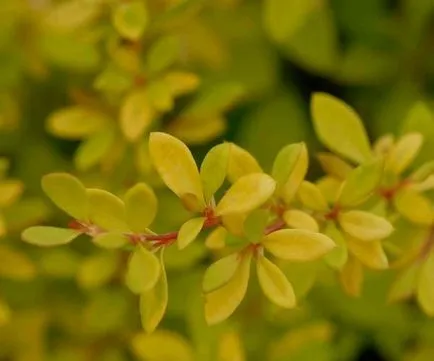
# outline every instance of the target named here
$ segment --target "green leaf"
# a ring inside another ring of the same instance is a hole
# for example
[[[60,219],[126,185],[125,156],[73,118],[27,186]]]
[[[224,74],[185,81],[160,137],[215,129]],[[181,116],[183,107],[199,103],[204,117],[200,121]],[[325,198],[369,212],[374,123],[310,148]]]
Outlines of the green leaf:
[[[419,263],[414,263],[400,272],[397,277],[394,281],[389,291],[388,296],[388,302],[393,302],[402,301],[410,298],[414,293],[417,287],[419,273],[421,268]]]
[[[330,208],[325,198],[318,187],[312,183],[307,181],[303,181],[300,186],[298,192],[298,196],[303,205],[309,209],[317,211],[326,211]]]
[[[6,279],[14,281],[29,281],[34,279],[37,274],[37,270],[34,263],[32,261],[26,254],[11,247],[5,244],[0,244],[0,276],[2,279]]]
[[[205,199],[208,204],[215,193],[222,185],[226,177],[228,169],[230,149],[230,143],[222,143],[212,148],[206,155],[201,165],[200,172]]]
[[[372,158],[369,141],[362,121],[353,109],[342,101],[326,93],[315,93],[312,98],[311,107],[315,130],[321,141],[328,147],[335,152],[357,163],[362,163]]]
[[[324,259],[328,265],[336,269],[341,270],[347,262],[348,258],[348,249],[344,238],[341,232],[337,228],[333,222],[329,222],[324,230],[324,234],[331,238],[336,244],[336,247],[329,252],[329,253],[325,255]]]
[[[207,218],[201,217],[191,219],[182,225],[179,231],[177,239],[178,248],[183,249],[196,239],[202,229],[206,219]]]
[[[160,72],[164,70],[173,64],[177,60],[180,48],[179,40],[176,36],[172,36],[168,35],[170,36],[161,37],[152,45],[147,54],[146,64],[145,66],[147,71],[151,74],[155,74]]]
[[[411,222],[422,225],[431,225],[433,221],[433,207],[429,199],[420,193],[411,189],[407,188],[400,191],[393,199],[394,205],[400,214],[405,218]]]
[[[63,138],[75,140],[84,138],[90,136],[103,129],[109,122],[106,116],[88,108],[78,106],[74,106],[59,110],[50,115],[50,116],[47,120],[47,125],[48,131],[56,136]]]
[[[125,205],[120,199],[113,194],[107,191],[99,189],[88,189],[87,191],[89,202],[89,208],[90,220],[98,226],[107,231],[127,231],[129,228],[125,221]]]
[[[317,156],[323,170],[329,175],[340,180],[346,179],[350,173],[351,173],[352,169],[351,165],[346,162],[339,157],[331,153],[323,152],[319,152]]]
[[[363,241],[373,241],[383,239],[391,235],[394,229],[391,223],[384,218],[375,215],[368,212],[355,210],[353,211],[341,212],[339,215],[339,223],[343,230],[351,236]]]
[[[268,235],[263,238],[262,243],[265,248],[276,257],[281,259],[293,261],[310,261],[318,259],[333,249],[336,245],[330,238],[322,234],[305,230],[293,229],[285,229],[283,230],[279,230]]]
[[[142,326],[147,333],[152,333],[158,326],[164,316],[167,307],[168,297],[168,291],[167,278],[163,260],[163,256],[161,253],[160,258],[160,266],[161,270],[159,279],[155,287],[141,294],[140,299],[140,310]]]
[[[273,302],[279,306],[285,308],[294,308],[296,305],[296,300],[293,288],[284,274],[278,267],[264,256],[259,256],[257,260],[257,272],[259,283],[265,295]]]
[[[362,203],[375,192],[380,183],[383,172],[384,164],[382,160],[375,160],[375,161],[366,163],[358,167],[351,171],[342,186],[337,201],[342,207],[354,207]]]
[[[417,182],[422,182],[428,178],[429,176],[434,175],[434,161],[428,161],[420,166],[420,167],[413,172],[410,176],[411,179]]]
[[[123,233],[119,232],[105,232],[107,233],[102,233],[94,237],[92,241],[96,245],[102,248],[111,249],[121,248],[127,244],[128,244],[128,240],[127,238]]]
[[[268,210],[262,209],[256,209],[248,215],[244,223],[244,233],[248,240],[255,243],[259,242],[262,238],[267,227],[269,218],[270,218],[270,214]]]
[[[127,223],[133,232],[144,232],[148,226],[152,223],[157,213],[158,201],[152,189],[145,183],[138,183],[129,189],[126,193],[124,198]]]
[[[172,110],[174,106],[174,99],[171,92],[171,89],[168,83],[163,79],[158,78],[150,83],[147,87],[146,91],[150,102],[153,108],[160,112],[168,112]]]
[[[254,174],[250,174],[239,178],[225,194],[216,207],[215,213],[220,216],[235,213],[245,213],[249,212],[263,204],[271,197],[275,190],[275,181],[268,175],[261,173]]]
[[[424,312],[430,316],[434,316],[434,276],[433,278],[434,270],[434,252],[431,252],[424,262],[421,267],[417,285],[417,298],[420,305]]]
[[[75,230],[52,227],[40,226],[36,226],[25,229],[22,234],[22,239],[27,242],[35,245],[42,246],[54,246],[67,244],[79,236],[81,232]]]
[[[148,12],[143,0],[134,0],[132,1],[124,2],[117,5],[114,9],[112,19],[114,26],[121,36],[131,40],[138,40],[143,35],[148,23]]]
[[[53,173],[44,176],[42,179],[41,184],[43,190],[47,195],[56,205],[58,207],[73,217],[79,220],[88,220],[88,214],[89,204],[85,187],[78,179],[67,173]]]
[[[241,261],[241,257],[239,253],[234,253],[222,258],[215,262],[210,265],[205,272],[202,284],[202,289],[204,293],[208,293],[218,289],[224,286],[231,280],[239,266]]]
[[[276,157],[273,165],[272,174],[277,183],[277,188],[276,193],[284,199],[286,203],[290,203],[307,173],[309,159],[306,146],[304,143],[298,143],[296,144],[292,144],[285,147],[280,151]]]
[[[126,284],[131,291],[136,294],[141,294],[153,288],[159,280],[161,269],[159,260],[155,255],[144,247],[140,245],[136,247],[129,260],[125,280]]]

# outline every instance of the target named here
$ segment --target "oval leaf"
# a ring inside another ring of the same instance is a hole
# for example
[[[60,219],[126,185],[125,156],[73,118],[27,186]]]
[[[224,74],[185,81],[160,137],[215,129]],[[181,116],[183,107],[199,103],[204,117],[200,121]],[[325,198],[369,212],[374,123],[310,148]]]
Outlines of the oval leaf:
[[[233,183],[237,180],[243,176],[253,173],[262,173],[262,170],[256,159],[252,156],[249,152],[235,144],[230,143],[230,153],[228,167],[228,176],[229,180]]]
[[[126,216],[127,222],[133,232],[144,232],[149,225],[153,222],[157,212],[158,201],[153,190],[146,183],[138,183],[127,191],[124,198]]]
[[[387,158],[386,166],[388,170],[395,174],[400,174],[406,170],[416,157],[420,150],[422,146],[423,142],[423,138],[421,134],[413,132],[405,135],[401,138],[391,150]]]
[[[433,221],[433,208],[431,203],[428,198],[416,191],[411,189],[404,189],[399,192],[393,200],[395,206],[399,213],[405,218],[411,222],[422,225],[431,225]]]
[[[347,236],[346,238],[349,251],[366,266],[370,268],[379,270],[388,268],[388,260],[380,241],[373,241],[369,242],[361,241],[357,239]]]
[[[286,211],[283,215],[283,219],[288,226],[295,229],[302,229],[314,232],[319,232],[319,226],[316,220],[310,215],[305,212],[299,210],[290,210]]]
[[[131,291],[136,294],[141,294],[153,288],[156,284],[160,276],[160,264],[158,259],[152,252],[141,246],[137,246],[129,260],[125,280],[126,284]]]
[[[79,236],[81,232],[75,230],[52,227],[40,226],[34,226],[36,227],[31,227],[23,231],[22,235],[22,239],[28,243],[40,246],[55,246],[67,244]]]
[[[317,156],[322,168],[328,175],[343,181],[350,174],[353,168],[346,162],[332,153],[320,152]]]
[[[113,24],[116,29],[120,35],[130,40],[138,40],[143,34],[145,30],[148,23],[148,13],[145,4],[142,0],[134,0],[118,4],[114,9],[112,17]]]
[[[341,270],[343,266],[347,263],[348,257],[348,249],[344,238],[342,234],[339,229],[338,230],[333,221],[328,223],[324,231],[324,234],[331,238],[336,244],[336,247],[329,252],[324,258],[327,264],[332,267],[336,269]]]
[[[393,232],[394,228],[386,219],[364,211],[350,211],[346,212],[342,212],[339,216],[339,223],[343,230],[351,236],[363,241],[371,241],[383,239],[389,236]]]
[[[93,243],[101,248],[112,249],[120,248],[128,244],[128,240],[126,236],[122,233],[118,232],[108,232],[106,233],[102,233],[98,235],[93,238]]]
[[[347,262],[345,264],[339,275],[340,281],[346,293],[350,296],[356,297],[360,296],[361,291],[364,277],[362,266],[360,262],[354,257],[349,257]]]
[[[293,288],[281,270],[272,262],[263,256],[257,258],[257,274],[260,285],[264,293],[272,302],[281,307],[286,308],[292,308],[296,306],[296,300]]]
[[[218,289],[224,286],[231,280],[238,268],[240,264],[242,258],[239,253],[234,253],[220,259],[209,266],[206,271],[203,280],[202,285],[202,289],[204,293],[208,293]]]
[[[226,240],[228,233],[228,232],[225,227],[219,226],[210,233],[206,239],[205,244],[208,249],[215,250],[223,249],[224,248],[226,244]]]
[[[202,229],[206,219],[203,217],[197,217],[199,218],[194,218],[188,221],[182,225],[179,231],[177,239],[178,248],[183,249],[196,239]]]
[[[276,184],[272,177],[262,173],[257,173],[244,176],[238,179],[226,193],[216,207],[216,215],[220,216],[235,213],[246,213],[258,207],[267,201],[274,193]]]
[[[309,261],[317,259],[323,256],[335,247],[335,243],[328,237],[322,234],[305,230],[287,229],[279,230],[264,237],[262,243],[266,249],[278,258],[286,260],[297,261]]]
[[[328,211],[329,207],[326,200],[321,191],[316,185],[312,183],[307,181],[303,181],[300,186],[298,192],[298,196],[303,205],[312,210],[319,211]]]

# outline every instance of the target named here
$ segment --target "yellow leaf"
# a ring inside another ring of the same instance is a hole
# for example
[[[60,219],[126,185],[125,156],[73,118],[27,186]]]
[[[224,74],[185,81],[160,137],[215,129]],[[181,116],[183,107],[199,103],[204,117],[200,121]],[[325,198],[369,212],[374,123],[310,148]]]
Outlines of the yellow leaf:
[[[384,218],[380,217],[368,212],[360,211],[348,211],[339,213],[339,223],[343,230],[351,236],[362,241],[370,241],[379,240],[388,237],[394,230],[393,226]]]
[[[246,293],[248,285],[250,273],[251,254],[249,252],[248,254],[244,254],[238,267],[229,282],[222,287],[205,295],[205,315],[206,321],[210,326],[221,322],[230,317],[242,301]]]
[[[120,110],[120,123],[121,129],[124,135],[129,141],[134,142],[138,140],[144,133],[146,129],[150,126],[154,119],[156,114],[149,101],[147,93],[140,90],[131,92],[125,99]]]
[[[228,178],[232,183],[241,177],[248,174],[255,173],[262,173],[262,170],[256,159],[248,152],[244,149],[235,144],[230,143],[230,153],[228,167]]]
[[[113,194],[101,189],[93,189],[87,189],[87,191],[89,202],[89,217],[92,222],[103,229],[109,231],[127,231],[129,228],[126,223],[125,208],[123,201]]]
[[[220,288],[226,285],[233,277],[239,266],[241,262],[242,256],[238,253],[234,253],[222,258],[215,262],[210,265],[205,272],[202,284],[202,289],[204,293],[208,293]]]
[[[192,195],[204,209],[205,205],[201,181],[198,169],[191,153],[185,144],[171,135],[159,132],[154,132],[150,134],[149,147],[151,159],[159,174],[169,189],[171,189],[177,196],[181,198],[187,195]]]
[[[36,269],[33,263],[26,254],[13,249],[6,245],[0,245],[0,276],[3,278],[7,278],[19,281],[27,281],[33,279],[36,275]]]
[[[312,98],[311,105],[311,110],[316,132],[320,140],[333,151],[357,163],[363,163],[372,157],[369,141],[361,120],[354,110],[348,105],[339,99],[329,94],[323,93],[315,93]]]
[[[283,218],[285,222],[289,227],[297,229],[303,229],[308,230],[314,232],[319,232],[319,226],[316,220],[312,216],[305,212],[299,210],[293,209],[294,210],[289,210],[284,213]]]
[[[217,356],[216,361],[245,361],[246,357],[239,333],[234,330],[228,330],[223,333],[220,337],[218,345]]]
[[[434,252],[431,251],[421,267],[417,285],[417,298],[420,305],[426,314],[433,318],[434,314],[434,264]]]
[[[364,276],[362,266],[359,261],[359,260],[353,257],[349,257],[347,261],[341,271],[339,275],[341,283],[346,293],[351,296],[356,297],[360,297]]]
[[[50,115],[47,121],[47,128],[49,132],[57,136],[68,139],[81,139],[89,136],[103,129],[109,122],[106,116],[88,108],[77,106],[70,107],[59,110]]]
[[[215,250],[219,250],[224,248],[226,244],[227,231],[225,227],[219,226],[211,232],[205,241],[205,244],[208,249]]]
[[[335,178],[342,180],[346,179],[346,178],[352,170],[352,166],[339,157],[331,153],[320,152],[317,156],[323,170],[329,175]]]
[[[379,269],[379,270],[388,268],[389,263],[386,255],[380,241],[373,241],[369,242],[361,241],[351,237],[347,236],[346,238],[349,251],[359,260],[366,266],[375,269]]]
[[[423,136],[419,133],[408,133],[401,138],[395,145],[391,150],[387,158],[386,165],[387,170],[388,170],[395,174],[400,174],[405,171],[416,157],[420,150],[422,146],[423,142]]]
[[[242,177],[237,180],[225,194],[218,204],[215,211],[216,215],[221,216],[236,213],[247,213],[260,206],[268,200],[273,194],[275,190],[276,183],[270,176],[263,173],[254,173]]]
[[[335,243],[328,237],[322,234],[305,230],[293,229],[285,229],[283,230],[279,230],[264,237],[262,241],[263,246],[276,257],[281,259],[295,261],[311,261],[320,258],[330,251],[335,247]]]
[[[420,193],[411,189],[407,188],[402,190],[394,197],[393,201],[396,208],[401,215],[405,218],[411,222],[422,225],[431,225],[433,221],[433,207],[429,199]]]
[[[388,302],[393,302],[402,301],[407,299],[411,297],[414,293],[417,287],[419,273],[421,268],[419,263],[413,263],[406,268],[400,272],[394,281],[389,291],[388,296]]]
[[[144,247],[140,245],[136,247],[129,260],[125,277],[125,283],[132,292],[136,294],[141,294],[153,288],[156,284],[160,277],[160,272],[161,272],[159,260],[154,254]]]
[[[141,360],[158,361],[194,361],[194,355],[193,350],[189,343],[180,335],[168,330],[159,330],[151,334],[141,333],[134,336],[131,342],[131,345],[133,352],[137,358]]]
[[[259,256],[257,259],[257,272],[259,283],[265,295],[273,302],[277,305],[284,308],[292,308],[296,306],[296,300],[293,288],[281,270],[273,263],[264,256]]]
[[[178,248],[183,249],[196,239],[202,229],[206,219],[207,218],[201,217],[191,219],[182,225],[179,232],[177,239]]]
[[[235,213],[233,214],[229,214],[222,217],[222,223],[229,233],[239,237],[244,237],[244,223],[247,218],[248,214],[244,213]]]
[[[198,76],[192,73],[179,71],[171,71],[166,74],[164,78],[168,85],[173,96],[183,95],[191,92],[197,89],[200,84],[200,80]]]
[[[23,191],[24,186],[22,182],[17,180],[6,180],[4,181],[0,181],[0,208],[5,208],[9,206],[15,202],[19,198]]]
[[[393,147],[395,143],[395,139],[393,135],[389,134],[386,134],[378,139],[375,143],[373,147],[374,153],[379,156],[387,156]]]
[[[142,326],[147,333],[152,333],[158,326],[164,316],[167,307],[168,297],[168,292],[167,277],[163,260],[163,255],[161,252],[160,261],[161,270],[159,279],[155,287],[141,294],[140,299],[140,310]]]
[[[102,248],[111,249],[121,248],[127,244],[128,244],[128,240],[126,236],[121,232],[105,232],[107,233],[103,233],[99,234],[92,239],[92,242],[96,245]]]
[[[303,205],[312,210],[319,211],[328,211],[329,207],[325,198],[318,187],[312,183],[307,181],[303,181],[300,186],[298,190],[298,196]]]
[[[134,41],[140,39],[146,29],[148,22],[148,12],[144,1],[140,0],[133,0],[131,1],[119,3],[114,9],[112,16],[112,21],[114,26],[121,36]]]
[[[335,178],[328,176],[326,176],[321,178],[315,183],[323,195],[327,202],[331,204],[335,202],[338,196],[342,186],[342,181],[339,180]]]
[[[119,259],[116,254],[109,252],[100,252],[85,259],[79,268],[77,275],[77,281],[80,287],[87,289],[93,289],[98,288],[106,284],[114,277],[119,265]]]
[[[127,191],[124,198],[126,215],[127,222],[133,232],[144,232],[149,225],[153,222],[157,212],[158,201],[152,189],[145,183],[138,183]]]
[[[421,182],[417,183],[414,183],[410,185],[410,188],[418,192],[425,192],[434,189],[434,175],[429,175],[426,179]]]

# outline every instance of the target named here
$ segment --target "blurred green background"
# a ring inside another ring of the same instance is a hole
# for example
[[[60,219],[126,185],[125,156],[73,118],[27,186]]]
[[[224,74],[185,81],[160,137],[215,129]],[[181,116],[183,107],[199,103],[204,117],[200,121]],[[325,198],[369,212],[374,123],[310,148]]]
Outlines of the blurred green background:
[[[302,308],[289,314],[270,307],[255,309],[255,293],[235,318],[220,327],[207,328],[203,322],[198,284],[209,255],[199,246],[178,254],[176,250],[167,253],[170,293],[168,313],[160,329],[176,333],[148,339],[141,333],[136,300],[121,284],[126,255],[97,249],[87,239],[80,239],[72,246],[41,250],[22,243],[19,232],[26,226],[42,223],[64,225],[68,220],[47,201],[40,189],[40,176],[52,171],[69,171],[89,183],[120,193],[130,184],[143,179],[156,187],[144,147],[150,129],[166,130],[186,141],[199,161],[211,146],[223,140],[233,141],[250,151],[268,171],[277,152],[285,144],[305,140],[311,153],[311,179],[321,174],[313,154],[322,148],[313,131],[309,109],[310,95],[315,91],[327,91],[352,105],[362,117],[372,140],[386,133],[398,134],[405,128],[423,132],[426,140],[419,161],[431,159],[434,148],[434,123],[429,120],[403,124],[408,110],[419,99],[434,107],[434,0],[199,0],[0,0],[0,361],[154,360],[240,361],[244,351],[246,360],[296,361],[309,360],[430,360],[434,359],[434,323],[410,305],[384,305],[385,281],[391,277],[388,273],[372,277],[361,300],[349,300],[330,279],[313,289]],[[132,89],[155,85],[157,100],[168,95],[158,87],[160,78],[173,70],[196,74],[200,80],[198,87],[177,97],[171,106],[163,106],[133,140],[119,121],[124,98]],[[175,230],[188,215],[168,191],[158,190],[160,205],[157,230]],[[134,12],[123,20],[143,27],[139,36],[125,36],[125,24],[117,24],[113,15],[118,7],[133,1],[146,9],[146,21]],[[105,115],[101,125],[85,127],[99,117],[93,113],[81,123],[68,119],[52,120],[57,111],[76,105]],[[244,350],[240,355],[224,357],[224,351],[217,351],[227,330],[238,330]],[[174,354],[159,356],[149,351],[163,347],[175,349]]]

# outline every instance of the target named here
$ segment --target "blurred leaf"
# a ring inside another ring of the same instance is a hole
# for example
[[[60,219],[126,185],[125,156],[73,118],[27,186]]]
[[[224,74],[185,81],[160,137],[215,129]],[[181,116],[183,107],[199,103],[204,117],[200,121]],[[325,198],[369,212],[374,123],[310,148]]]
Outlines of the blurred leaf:
[[[179,54],[180,48],[180,44],[179,39],[175,36],[168,35],[170,36],[161,37],[152,45],[147,54],[146,64],[145,66],[147,71],[151,74],[155,74],[160,72],[171,66],[176,61]]]
[[[307,181],[303,181],[300,186],[298,192],[298,197],[303,205],[309,209],[317,211],[326,211],[330,208],[326,200],[322,194],[319,188],[313,183]]]
[[[144,32],[148,22],[148,12],[144,2],[139,0],[134,0],[129,2],[119,4],[114,8],[112,18],[113,16],[113,23],[116,29],[120,34],[122,36],[131,40],[137,40],[141,37]]]
[[[379,269],[379,270],[388,268],[389,263],[386,255],[380,241],[370,241],[372,242],[361,241],[357,239],[346,236],[347,243],[349,251],[359,260],[366,266],[375,269]]]
[[[417,294],[417,298],[419,303],[424,311],[430,316],[434,315],[434,279],[432,276],[434,272],[434,254],[432,251],[426,259],[421,267],[419,277],[418,275]]]
[[[394,230],[393,226],[384,218],[375,215],[368,212],[354,210],[340,213],[339,218],[339,224],[346,233],[353,237],[363,241],[373,241],[383,239],[389,236]]]
[[[341,270],[348,261],[348,249],[344,238],[341,232],[335,225],[333,222],[329,222],[325,228],[324,233],[334,241],[336,245],[336,247],[330,251],[326,256],[325,254],[325,260],[327,264],[336,269]]]
[[[83,260],[78,270],[77,277],[77,281],[80,287],[87,289],[98,288],[106,284],[114,277],[119,265],[118,258],[116,254],[108,252],[99,252]]]
[[[433,207],[429,199],[420,193],[416,191],[409,189],[402,189],[394,198],[394,205],[400,214],[408,220],[417,224],[424,225],[430,225],[433,220]]]
[[[11,248],[6,245],[0,245],[0,275],[3,277],[13,279],[19,281],[27,281],[33,279],[36,275],[36,269],[33,263],[26,254],[22,253]]]

